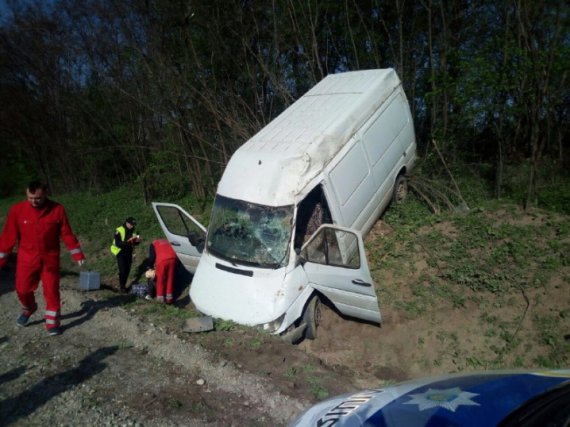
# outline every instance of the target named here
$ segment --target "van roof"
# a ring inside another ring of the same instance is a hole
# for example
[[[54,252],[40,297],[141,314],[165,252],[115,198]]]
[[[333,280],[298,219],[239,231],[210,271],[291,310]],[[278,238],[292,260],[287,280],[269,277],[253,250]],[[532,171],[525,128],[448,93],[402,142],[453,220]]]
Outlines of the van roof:
[[[297,195],[314,179],[364,123],[401,83],[394,69],[376,69],[332,74],[326,77],[245,143],[232,155],[218,186],[218,193],[225,196],[271,206],[281,206],[295,204]]]

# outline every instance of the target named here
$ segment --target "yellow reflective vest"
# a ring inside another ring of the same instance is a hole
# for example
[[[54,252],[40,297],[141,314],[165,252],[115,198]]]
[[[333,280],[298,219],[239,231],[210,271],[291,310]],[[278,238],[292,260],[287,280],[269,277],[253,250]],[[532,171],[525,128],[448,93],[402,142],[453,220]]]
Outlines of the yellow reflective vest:
[[[117,227],[116,231],[119,232],[121,238],[121,242],[125,240],[126,231],[124,226],[120,226],[118,227]],[[115,240],[113,237],[113,242],[110,249],[112,253],[116,256],[121,250],[121,248],[115,245]]]

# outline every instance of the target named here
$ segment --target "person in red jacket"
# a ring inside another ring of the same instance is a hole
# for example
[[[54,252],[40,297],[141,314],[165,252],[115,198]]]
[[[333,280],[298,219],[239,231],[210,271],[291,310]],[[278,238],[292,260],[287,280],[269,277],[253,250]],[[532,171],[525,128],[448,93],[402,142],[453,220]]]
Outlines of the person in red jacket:
[[[159,239],[152,242],[149,248],[149,255],[148,262],[150,268],[155,270],[156,290],[156,300],[160,302],[165,302],[168,304],[172,304],[174,300],[174,279],[177,260],[177,255],[167,239]]]
[[[61,305],[59,288],[60,270],[60,237],[63,241],[73,258],[80,266],[84,263],[85,258],[78,241],[71,228],[63,205],[47,198],[47,186],[39,181],[32,181],[26,189],[27,200],[14,204],[10,209],[0,239],[0,269],[5,265],[14,246],[18,244],[16,271],[16,292],[23,310],[17,321],[18,326],[26,326],[30,317],[37,309],[35,294],[41,280],[46,305],[45,322],[49,335],[60,335],[62,331],[60,327],[60,309]]]

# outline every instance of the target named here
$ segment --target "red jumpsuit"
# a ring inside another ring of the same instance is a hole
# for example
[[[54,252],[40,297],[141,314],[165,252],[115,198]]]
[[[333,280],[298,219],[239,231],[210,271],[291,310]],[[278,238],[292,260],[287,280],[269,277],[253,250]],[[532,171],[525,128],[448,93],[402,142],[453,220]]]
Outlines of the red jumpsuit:
[[[156,298],[160,301],[164,301],[168,304],[173,303],[174,281],[175,271],[177,259],[177,255],[171,246],[168,240],[164,239],[154,240],[153,244],[155,253],[156,287]]]
[[[20,202],[12,206],[8,214],[0,239],[0,268],[5,264],[14,246],[18,243],[18,250],[16,272],[16,291],[25,315],[29,316],[35,312],[37,308],[34,294],[41,279],[46,306],[45,317],[47,330],[60,326],[60,295],[59,290],[60,268],[60,237],[70,251],[72,258],[76,261],[84,260],[84,256],[79,243],[72,231],[64,207],[60,204],[48,199],[42,208],[35,208],[27,201]]]

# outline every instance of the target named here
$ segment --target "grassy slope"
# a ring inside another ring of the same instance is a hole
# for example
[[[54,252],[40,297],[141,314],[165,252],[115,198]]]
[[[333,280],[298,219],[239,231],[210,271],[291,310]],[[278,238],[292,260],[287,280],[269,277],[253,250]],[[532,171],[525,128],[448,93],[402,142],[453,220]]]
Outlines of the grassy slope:
[[[466,212],[432,215],[412,196],[405,204],[389,209],[384,218],[385,227],[367,239],[368,255],[381,302],[413,324],[413,318],[432,323],[433,338],[429,333],[419,338],[418,345],[440,346],[439,360],[423,361],[428,369],[441,362],[441,357],[452,359],[457,370],[469,369],[542,366],[547,367],[562,367],[570,365],[570,216],[537,209],[525,211],[508,202],[484,202]],[[457,327],[448,327],[446,320],[456,323]]]

